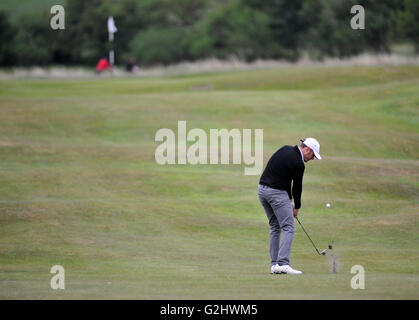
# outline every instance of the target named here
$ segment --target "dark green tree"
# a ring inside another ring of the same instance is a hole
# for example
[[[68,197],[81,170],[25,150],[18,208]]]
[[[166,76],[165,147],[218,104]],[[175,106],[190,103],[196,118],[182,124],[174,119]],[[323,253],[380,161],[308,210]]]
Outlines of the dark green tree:
[[[183,54],[182,42],[184,31],[178,27],[151,27],[143,31],[142,30],[135,36],[131,43],[130,47],[132,55],[136,58],[139,63],[143,65],[162,64],[166,65],[172,63],[182,60]]]
[[[303,14],[305,7],[309,6],[311,1],[308,2],[303,0],[267,0],[263,1],[251,0],[242,0],[248,5],[265,13],[269,18],[269,27],[272,34],[274,43],[276,44],[278,49],[273,57],[274,58],[286,58],[292,60],[298,59],[299,50],[304,34],[309,29],[311,22],[311,17]]]
[[[0,66],[9,66],[13,65],[16,61],[15,52],[15,34],[16,30],[9,22],[6,12],[0,12],[0,40],[1,38],[0,45]]]
[[[400,16],[401,20],[400,24],[403,31],[404,36],[414,44],[416,52],[419,53],[419,1],[415,0],[405,0],[404,3],[405,7],[404,8],[404,12],[402,12]]]
[[[365,10],[365,18],[366,22],[365,35],[366,47],[376,52],[388,52],[390,47],[392,34],[394,34],[397,25],[396,16],[396,12],[403,7],[403,1],[397,0],[361,0],[353,2],[363,6]]]
[[[253,60],[257,58],[268,58],[275,54],[278,50],[278,46],[276,46],[270,28],[270,19],[266,14],[245,4],[241,1],[234,1],[215,10],[210,11],[196,28],[188,33],[186,40],[188,51],[191,57],[196,58],[212,57],[225,58],[233,56],[246,60]]]
[[[17,23],[19,27],[16,35],[14,48],[17,64],[25,66],[38,65],[45,65],[54,63],[52,50],[53,34],[54,31],[50,28],[49,22],[50,16],[46,13],[39,16],[37,15],[25,15],[20,18]]]
[[[68,49],[72,58],[75,63],[88,64],[95,64],[99,58],[107,55],[108,49],[107,17],[113,13],[107,5],[107,1],[95,0],[83,1],[85,0],[69,0],[66,9],[66,31],[69,35],[71,45]]]

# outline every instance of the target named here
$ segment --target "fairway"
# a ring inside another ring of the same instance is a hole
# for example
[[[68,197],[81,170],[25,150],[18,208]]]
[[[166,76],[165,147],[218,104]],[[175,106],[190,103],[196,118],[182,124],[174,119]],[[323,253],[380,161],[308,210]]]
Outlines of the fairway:
[[[419,299],[419,150],[419,66],[348,67],[304,66],[288,66],[278,69],[146,78],[106,78],[71,80],[0,80],[0,299]],[[259,175],[244,175],[245,165],[158,165],[155,159],[155,151],[160,143],[155,141],[155,134],[161,127],[176,131],[180,120],[187,121],[187,129],[199,128],[208,133],[212,129],[263,129],[264,168],[271,154],[284,144],[295,145],[304,137],[315,137],[321,144],[322,161],[312,161],[306,165],[300,219],[320,250],[332,243],[340,268],[338,273],[330,273],[328,257],[318,255],[298,224],[291,254],[291,265],[305,273],[300,276],[270,275],[269,230],[266,216],[257,196]],[[52,290],[50,268],[59,264],[65,268],[65,290]],[[351,267],[359,264],[365,269],[365,290],[351,289]]]

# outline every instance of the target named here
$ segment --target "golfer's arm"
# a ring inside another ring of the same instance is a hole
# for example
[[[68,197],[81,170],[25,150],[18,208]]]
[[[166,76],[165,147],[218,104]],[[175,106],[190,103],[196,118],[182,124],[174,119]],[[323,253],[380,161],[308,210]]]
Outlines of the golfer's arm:
[[[302,170],[293,180],[292,193],[294,200],[295,209],[300,209],[301,205],[302,184],[303,180],[303,176],[304,170]]]

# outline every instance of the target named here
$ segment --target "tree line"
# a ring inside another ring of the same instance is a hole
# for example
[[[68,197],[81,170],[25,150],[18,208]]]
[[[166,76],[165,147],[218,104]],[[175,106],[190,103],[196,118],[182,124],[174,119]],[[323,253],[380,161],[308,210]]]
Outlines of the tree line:
[[[342,58],[368,51],[375,52],[388,52],[392,43],[411,42],[419,52],[419,1],[413,0],[200,0],[67,0],[65,4],[65,30],[52,30],[50,26],[51,14],[48,7],[40,14],[28,13],[12,21],[8,12],[0,12],[0,63],[1,67],[61,64],[66,65],[92,65],[107,54],[110,45],[106,25],[107,17],[113,15],[118,29],[113,45],[116,53],[116,63],[121,64],[132,56],[141,65],[168,64],[183,61],[191,61],[213,57],[224,59],[234,56],[245,61],[259,59],[284,59],[295,62],[306,51],[314,60],[329,56]],[[365,10],[365,29],[353,30],[349,24],[353,15],[349,12],[354,5],[361,5]]]

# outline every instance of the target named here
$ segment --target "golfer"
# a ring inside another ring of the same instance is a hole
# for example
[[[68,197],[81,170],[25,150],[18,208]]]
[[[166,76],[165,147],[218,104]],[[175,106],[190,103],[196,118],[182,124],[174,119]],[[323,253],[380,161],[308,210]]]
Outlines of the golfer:
[[[316,158],[320,160],[320,145],[316,139],[312,138],[307,138],[302,140],[300,146],[283,146],[272,155],[259,181],[258,193],[259,199],[264,208],[269,222],[270,230],[270,243],[271,273],[301,274],[303,273],[290,267],[290,252],[295,232],[294,217],[297,217],[301,204],[302,184],[305,167],[304,163]],[[294,206],[293,208],[292,199],[294,200]]]

